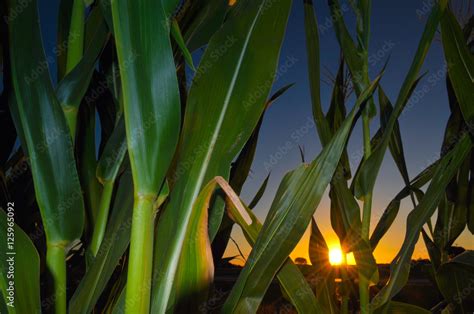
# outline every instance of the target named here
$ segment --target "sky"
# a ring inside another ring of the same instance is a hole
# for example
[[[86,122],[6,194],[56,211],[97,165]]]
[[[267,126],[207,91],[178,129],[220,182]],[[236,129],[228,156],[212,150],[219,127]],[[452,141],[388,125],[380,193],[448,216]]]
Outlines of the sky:
[[[263,222],[283,175],[301,163],[298,145],[304,148],[306,161],[312,161],[322,149],[313,123],[308,79],[304,26],[303,0],[295,0],[293,4],[280,57],[279,78],[273,85],[274,91],[287,84],[294,83],[293,87],[278,100],[267,112],[262,126],[251,175],[245,184],[242,194],[243,200],[249,202],[267,175],[271,172],[267,190],[255,210],[256,215]],[[372,1],[372,28],[369,53],[369,68],[371,79],[375,77],[389,58],[388,64],[381,83],[391,102],[395,101],[414,54],[433,0],[401,0],[397,1]],[[446,71],[441,43],[438,37],[432,45],[422,70],[426,74],[399,120],[409,174],[413,177],[438,158],[444,130],[449,114],[445,82]],[[378,177],[374,194],[371,229],[375,226],[388,203],[405,186],[391,157],[387,154]],[[339,50],[326,0],[313,0],[320,29],[321,65],[324,73],[336,74],[339,60]],[[389,263],[397,253],[403,240],[406,217],[412,208],[406,200],[402,204],[399,214],[390,230],[381,241],[374,253],[378,263]],[[59,0],[39,0],[40,18],[46,54],[52,54],[56,45],[57,16]],[[325,195],[314,216],[324,236],[330,247],[337,246],[337,238],[330,225],[328,197]],[[362,157],[362,134],[359,122],[349,142],[349,158],[353,172]],[[309,232],[307,231],[290,257],[307,257]],[[234,227],[233,236],[246,256],[250,249],[238,227]],[[465,230],[455,244],[474,249],[473,236]],[[324,109],[328,109],[332,86],[322,82],[321,95]],[[348,5],[341,1],[345,19],[350,29],[354,29],[354,18]],[[413,258],[426,258],[427,253],[421,240],[416,246]],[[238,254],[234,244],[230,243],[225,255],[231,256]],[[376,131],[378,127],[378,117],[372,121],[371,130]],[[56,64],[50,64],[50,73],[56,73]],[[346,105],[350,109],[355,102],[352,97]]]

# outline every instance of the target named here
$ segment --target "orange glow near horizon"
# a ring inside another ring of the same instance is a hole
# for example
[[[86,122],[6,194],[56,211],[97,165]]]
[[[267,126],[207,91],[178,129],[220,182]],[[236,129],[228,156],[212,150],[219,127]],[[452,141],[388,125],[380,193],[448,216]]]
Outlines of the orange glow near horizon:
[[[382,240],[374,251],[374,256],[377,263],[384,264],[389,264],[397,254],[402,244],[404,233],[404,226],[395,225]],[[289,256],[293,261],[297,258],[304,258],[309,266],[311,263],[308,252],[310,233],[309,228]],[[329,250],[336,249],[341,249],[338,238],[334,232],[329,228],[325,228],[325,224],[321,223],[321,231],[328,245]],[[251,247],[246,240],[241,231],[236,228],[232,236],[237,242],[244,256],[247,258],[251,251]],[[462,246],[467,249],[474,249],[474,242],[468,230],[466,231],[457,239],[456,244]],[[417,244],[412,259],[428,259],[429,257],[422,239]],[[240,254],[235,245],[230,241],[224,257],[239,256]],[[346,261],[347,265],[356,265],[353,253],[346,254]],[[241,258],[236,258],[231,262],[238,265],[243,265],[245,261]]]

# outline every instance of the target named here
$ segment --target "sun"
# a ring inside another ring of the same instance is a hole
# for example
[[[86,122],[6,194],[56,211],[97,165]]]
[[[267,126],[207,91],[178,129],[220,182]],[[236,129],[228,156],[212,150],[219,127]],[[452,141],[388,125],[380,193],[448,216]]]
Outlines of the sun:
[[[331,265],[341,265],[343,261],[343,254],[340,248],[333,248],[329,250],[329,261]]]

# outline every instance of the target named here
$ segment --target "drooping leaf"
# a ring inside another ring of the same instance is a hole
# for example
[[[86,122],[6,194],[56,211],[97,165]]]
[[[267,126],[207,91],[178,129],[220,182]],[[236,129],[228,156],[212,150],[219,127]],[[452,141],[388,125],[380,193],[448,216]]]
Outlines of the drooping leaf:
[[[228,205],[228,214],[242,229],[246,238],[250,245],[254,245],[262,226],[258,220],[248,207],[244,205],[226,181],[221,177],[216,177],[209,182],[202,190],[194,205],[193,215],[198,214],[205,216],[211,196],[214,190],[219,187],[224,191]],[[297,267],[288,257],[285,263],[277,275],[277,277],[283,290],[299,312],[318,313],[322,313],[322,310],[316,300],[313,293],[306,280]],[[210,252],[208,237],[205,226],[207,220],[203,219],[199,220],[195,219],[196,225],[192,226],[188,229],[187,239],[181,260],[186,265],[180,265],[182,269],[190,269],[198,267],[203,267],[202,271],[205,273],[212,269],[212,256],[209,256]],[[194,287],[188,281],[188,285],[182,285],[188,289],[194,288],[194,292],[198,292],[200,287]],[[207,257],[207,261],[196,261],[196,259]],[[203,277],[201,283],[205,283],[210,284],[210,280],[205,281]],[[193,239],[197,232],[198,240]],[[185,278],[178,282],[185,282]],[[183,276],[187,273],[182,272]]]

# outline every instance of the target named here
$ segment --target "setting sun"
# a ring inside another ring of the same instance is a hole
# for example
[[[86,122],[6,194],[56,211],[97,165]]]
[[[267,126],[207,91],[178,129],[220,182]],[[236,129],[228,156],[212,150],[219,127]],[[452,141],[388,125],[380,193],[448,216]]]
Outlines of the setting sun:
[[[343,261],[343,255],[341,249],[337,248],[333,248],[329,250],[329,261],[331,265],[341,265]]]

